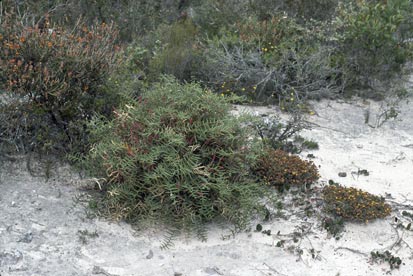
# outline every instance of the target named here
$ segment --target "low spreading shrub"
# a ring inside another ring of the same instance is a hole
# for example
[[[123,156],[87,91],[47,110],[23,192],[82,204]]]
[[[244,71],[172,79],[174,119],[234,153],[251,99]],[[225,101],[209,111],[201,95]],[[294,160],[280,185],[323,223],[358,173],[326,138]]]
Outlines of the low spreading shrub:
[[[336,217],[339,217],[347,221],[367,222],[379,218],[383,218],[389,215],[391,211],[391,207],[383,200],[385,199],[356,188],[339,186],[340,185],[331,185],[325,187],[323,190],[323,195],[325,202],[325,211]]]
[[[1,106],[2,134],[20,133],[16,138],[23,139],[29,149],[66,151],[67,149],[84,148],[86,134],[85,121],[91,118],[92,114],[97,113],[109,116],[118,99],[119,94],[103,89],[104,84],[111,73],[118,64],[116,45],[117,32],[113,25],[97,24],[90,27],[83,26],[80,22],[75,29],[71,30],[62,29],[51,25],[47,20],[44,26],[37,25],[33,27],[22,25],[12,18],[7,17],[3,19],[0,31],[0,42],[2,46],[0,52],[0,68],[3,78],[0,84],[0,91],[9,96],[9,101]]]
[[[256,173],[266,184],[280,188],[285,188],[291,186],[305,186],[313,183],[319,179],[318,169],[313,162],[303,160],[298,156],[289,154],[281,150],[276,150],[270,149],[261,156],[255,168]]]
[[[229,115],[230,106],[227,99],[203,89],[197,84],[180,84],[175,80],[164,78],[161,82],[142,94],[137,101],[132,100],[123,108],[115,111],[115,118],[109,122],[97,119],[88,125],[95,144],[81,167],[88,168],[91,174],[103,177],[107,180],[104,204],[108,209],[112,217],[133,221],[139,219],[154,219],[169,223],[177,227],[191,228],[220,217],[241,226],[258,205],[258,196],[262,194],[263,188],[250,175],[250,167],[255,163],[256,155],[252,150],[247,129],[241,126],[239,119]]]
[[[322,225],[325,230],[338,240],[340,237],[340,236],[344,229],[344,220],[340,217],[325,217],[322,221]]]
[[[387,250],[383,252],[375,251],[376,252],[372,251],[371,254],[371,261],[375,263],[380,263],[387,262],[389,265],[391,270],[395,269],[399,269],[401,264],[402,264],[402,259],[399,257],[394,255],[389,251]]]

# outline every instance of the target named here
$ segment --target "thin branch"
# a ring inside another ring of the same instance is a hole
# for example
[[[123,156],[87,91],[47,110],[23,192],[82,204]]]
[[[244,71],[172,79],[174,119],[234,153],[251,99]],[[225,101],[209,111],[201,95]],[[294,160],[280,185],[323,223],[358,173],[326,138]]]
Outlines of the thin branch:
[[[346,247],[339,247],[333,250],[335,251],[342,250],[346,250],[351,252],[357,254],[364,256],[367,256],[365,257],[369,256],[369,254],[362,252],[358,250]]]
[[[289,276],[288,275],[281,273],[272,267],[267,264],[268,263],[263,263],[263,265],[265,265],[268,269],[269,270],[273,272],[277,273],[277,275],[285,276]]]

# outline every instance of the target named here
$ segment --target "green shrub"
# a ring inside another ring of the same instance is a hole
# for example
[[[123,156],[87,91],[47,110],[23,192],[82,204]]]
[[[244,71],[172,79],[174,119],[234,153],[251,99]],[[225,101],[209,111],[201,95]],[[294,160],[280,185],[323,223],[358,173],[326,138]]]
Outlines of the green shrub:
[[[79,23],[78,27],[70,31],[56,27],[50,32],[51,25],[46,25],[46,29],[24,26],[15,20],[4,18],[0,31],[2,48],[0,52],[0,71],[4,77],[0,84],[1,89],[10,96],[7,104],[3,103],[1,109],[3,134],[20,131],[19,137],[24,139],[29,148],[36,149],[65,151],[70,148],[83,147],[86,143],[85,139],[86,133],[84,121],[89,119],[95,112],[109,116],[117,101],[117,94],[109,93],[102,88],[110,74],[119,62],[116,56],[116,41],[117,33],[113,25],[99,24],[89,27],[83,26]]]
[[[290,186],[305,186],[313,183],[319,179],[318,169],[317,168],[312,161],[306,161],[295,155],[291,155],[281,150],[276,150],[270,149],[261,156],[255,168],[256,173],[266,184],[280,188],[287,188]]]
[[[254,1],[249,1],[249,10],[253,13],[257,15],[261,19],[265,19],[270,17],[273,15],[282,11],[289,15],[297,18],[301,20],[315,19],[318,20],[326,20],[333,15],[338,4],[339,0],[315,0],[311,1],[305,0],[280,0],[276,1],[270,0],[256,0]]]
[[[261,119],[254,121],[254,125],[257,130],[258,135],[261,139],[264,145],[287,152],[296,154],[301,152],[304,149],[316,149],[317,143],[312,141],[307,140],[297,134],[304,129],[309,129],[309,125],[304,122],[301,112],[298,111],[291,115],[291,118],[286,123],[282,123],[280,117],[272,117]]]
[[[388,1],[359,1],[350,5],[341,5],[336,19],[334,23],[335,29],[334,39],[338,42],[338,52],[334,60],[334,62],[343,67],[348,87],[374,87],[376,80],[390,80],[395,74],[399,73],[403,65],[412,58],[412,51],[410,44],[406,42],[406,38],[411,38],[413,34],[413,30],[411,26],[407,28],[413,14],[413,6],[409,0],[390,0]]]
[[[325,230],[338,240],[340,237],[340,236],[344,229],[344,220],[340,217],[325,217],[324,219],[323,217],[322,225]]]
[[[375,251],[376,252],[372,251],[371,254],[371,261],[375,263],[380,263],[387,262],[389,265],[391,270],[395,269],[399,269],[402,262],[401,258],[392,254],[390,251],[387,250],[383,252]]]
[[[178,79],[182,81],[187,81],[192,80],[194,68],[200,61],[200,46],[197,39],[198,30],[189,18],[188,20],[179,21],[171,25],[164,25],[160,26],[155,34],[158,39],[152,47],[153,51],[153,56],[149,63],[149,71],[152,80],[155,80],[163,74],[173,75]]]
[[[230,30],[234,30],[234,26],[236,22],[248,16],[247,12],[248,6],[246,5],[246,1],[240,0],[228,0],[224,1],[216,0],[203,0],[198,2],[198,4],[192,4],[193,12],[192,18],[193,18],[195,24],[202,30],[203,34],[209,37],[219,36],[223,29]]]
[[[89,168],[90,174],[107,178],[105,204],[110,212],[110,216],[131,221],[142,219],[154,219],[169,223],[177,227],[190,229],[220,217],[241,226],[258,205],[258,196],[262,194],[262,187],[252,179],[249,172],[256,159],[247,130],[240,126],[240,121],[228,113],[230,106],[227,99],[202,89],[196,84],[178,84],[176,80],[166,78],[143,94],[138,100],[130,102],[125,108],[115,111],[115,118],[109,122],[96,119],[89,126],[95,143],[82,167]]]
[[[345,220],[348,221],[367,222],[379,218],[383,218],[389,215],[391,211],[391,207],[383,200],[385,199],[374,195],[356,188],[340,186],[336,185],[325,186],[323,190],[323,195],[325,202],[325,211],[336,217],[340,217]]]

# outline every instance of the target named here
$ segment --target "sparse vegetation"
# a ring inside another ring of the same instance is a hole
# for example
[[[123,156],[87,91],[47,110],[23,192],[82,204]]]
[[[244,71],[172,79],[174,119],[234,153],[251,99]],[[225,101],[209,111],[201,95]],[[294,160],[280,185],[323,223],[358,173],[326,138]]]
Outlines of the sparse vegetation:
[[[337,239],[341,238],[340,237],[340,234],[343,232],[344,228],[344,220],[340,217],[325,217],[322,222],[323,228],[334,237]]]
[[[257,130],[258,135],[265,146],[267,146],[287,152],[296,154],[301,152],[304,149],[318,149],[318,145],[316,142],[307,140],[297,134],[304,129],[309,129],[309,127],[303,120],[303,116],[300,111],[292,113],[290,120],[285,123],[282,123],[280,117],[271,117],[255,120],[254,125]]]
[[[391,270],[395,269],[399,269],[401,264],[402,264],[402,260],[398,257],[393,255],[390,251],[387,250],[383,252],[375,251],[377,252],[371,252],[371,258],[373,262],[387,262],[389,265]]]

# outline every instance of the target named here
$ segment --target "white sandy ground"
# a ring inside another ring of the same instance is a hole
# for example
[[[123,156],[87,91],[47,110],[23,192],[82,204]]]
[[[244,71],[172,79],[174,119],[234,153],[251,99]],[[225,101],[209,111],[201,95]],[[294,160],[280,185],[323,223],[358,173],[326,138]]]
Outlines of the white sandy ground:
[[[294,275],[298,276],[315,275],[323,276],[392,275],[413,276],[413,245],[413,231],[394,228],[394,217],[401,217],[401,210],[393,212],[391,217],[366,224],[356,224],[348,223],[341,239],[336,240],[328,235],[314,218],[305,219],[297,215],[290,215],[288,219],[278,218],[263,224],[264,229],[272,231],[270,236],[252,231],[222,238],[230,233],[228,229],[210,225],[207,242],[184,236],[177,237],[172,248],[164,250],[160,249],[164,234],[161,229],[137,230],[124,223],[116,223],[89,217],[84,206],[87,193],[72,183],[79,183],[77,174],[62,166],[47,183],[44,178],[30,176],[23,162],[6,162],[0,163],[0,276],[49,276],[90,275],[147,276],[151,275],[190,276],[220,275],[235,276]],[[319,142],[320,150],[310,152],[317,156],[314,160],[320,167],[321,185],[331,179],[347,186],[359,187],[375,194],[386,196],[404,204],[413,205],[413,103],[402,103],[400,120],[387,122],[380,128],[374,129],[364,124],[364,112],[370,108],[373,120],[379,103],[356,101],[351,103],[328,101],[313,103],[317,114],[307,119],[315,124],[312,130],[304,132],[304,136]],[[391,272],[387,263],[379,264],[371,263],[368,256],[373,249],[383,251],[389,249],[403,260],[403,266]],[[287,242],[283,248],[275,245],[294,231],[310,228],[309,233],[297,243]],[[79,231],[97,232],[98,237],[86,237],[87,243],[81,242]],[[274,113],[274,108],[248,108],[261,113]],[[369,170],[370,176],[356,176],[358,169]],[[347,178],[338,177],[338,172],[347,172]],[[303,250],[300,256],[295,249],[291,245]],[[313,248],[315,259],[310,255]]]

